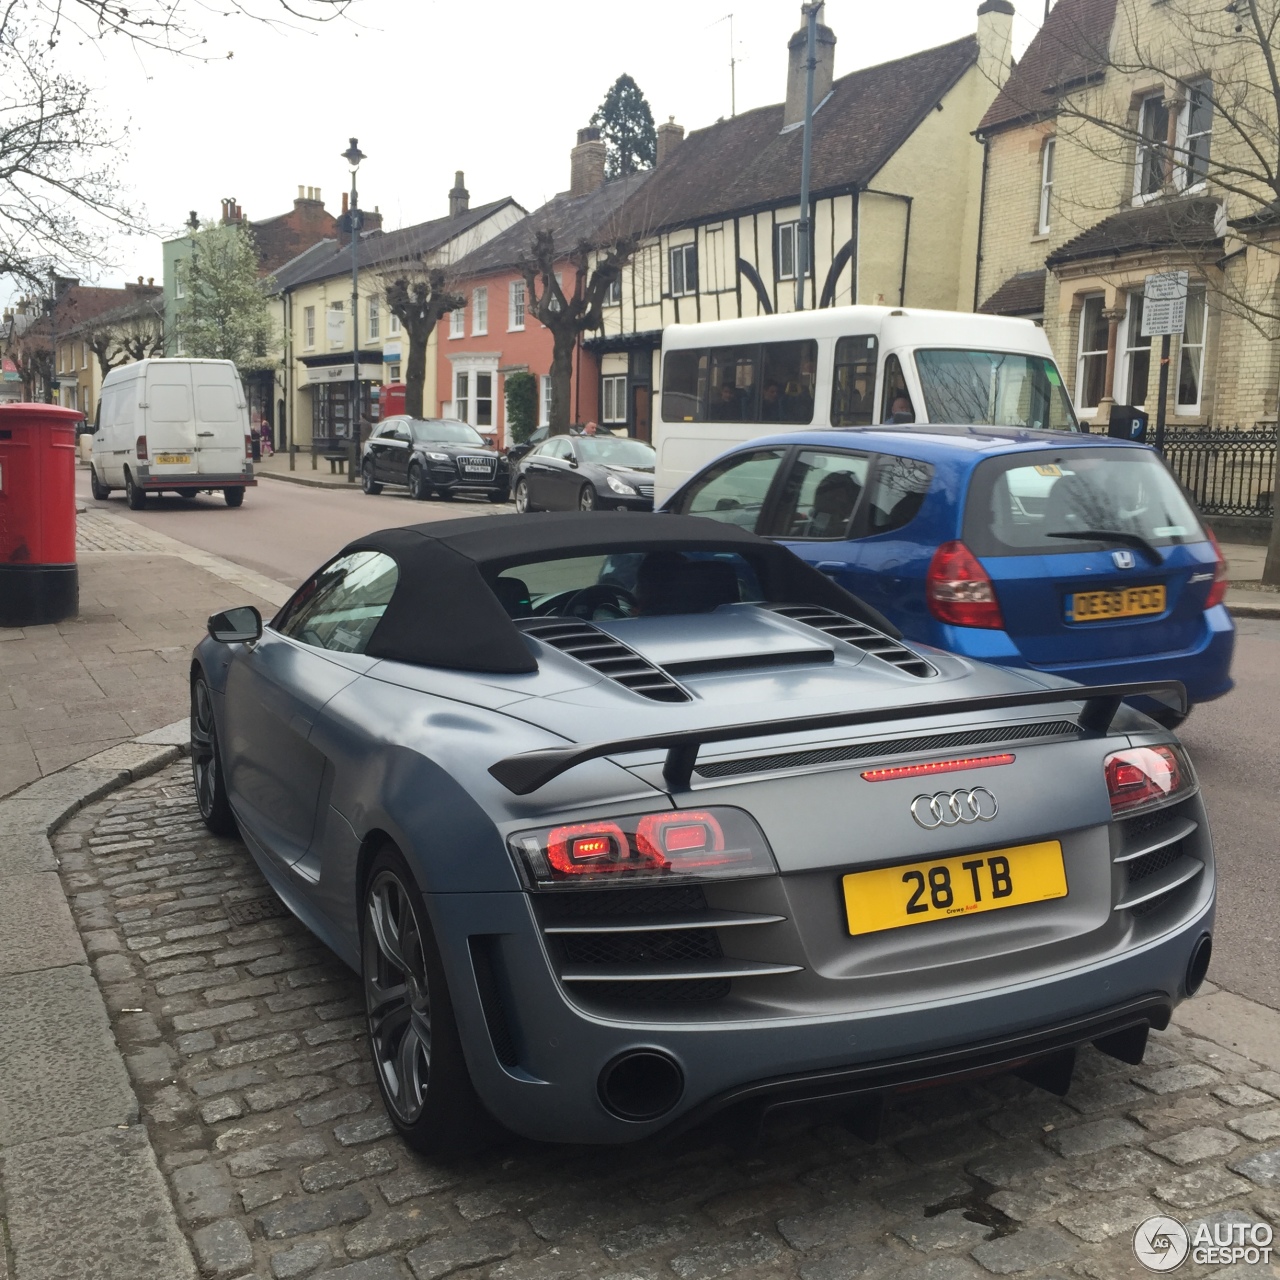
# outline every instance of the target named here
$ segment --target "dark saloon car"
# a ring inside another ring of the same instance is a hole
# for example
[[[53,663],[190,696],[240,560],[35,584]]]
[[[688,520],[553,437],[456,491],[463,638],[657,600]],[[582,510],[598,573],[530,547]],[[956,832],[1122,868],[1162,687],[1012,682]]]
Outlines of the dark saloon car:
[[[602,509],[652,511],[653,504],[655,452],[651,446],[635,439],[604,435],[576,436],[558,435],[546,439],[523,457],[512,469],[512,482],[516,509],[521,513],[540,510],[593,510]]]
[[[362,487],[366,494],[377,495],[386,484],[407,486],[412,497],[420,500],[435,496],[448,499],[459,493],[486,494],[493,503],[507,501],[510,483],[507,460],[495,450],[467,423],[451,419],[416,419],[397,415],[377,424],[364,447],[361,468]]]

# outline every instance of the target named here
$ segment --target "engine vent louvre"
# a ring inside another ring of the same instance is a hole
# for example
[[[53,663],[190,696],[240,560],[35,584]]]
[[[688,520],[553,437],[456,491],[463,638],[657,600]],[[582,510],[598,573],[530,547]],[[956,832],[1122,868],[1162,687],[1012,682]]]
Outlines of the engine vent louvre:
[[[643,697],[660,702],[686,702],[692,700],[685,690],[660,669],[636,652],[585,620],[555,618],[522,621],[518,624],[523,632],[579,661]]]
[[[816,606],[782,605],[768,605],[770,610],[846,642],[893,665],[906,673],[919,678],[928,678],[938,674],[937,670],[921,656],[883,633],[867,625],[830,610]]]

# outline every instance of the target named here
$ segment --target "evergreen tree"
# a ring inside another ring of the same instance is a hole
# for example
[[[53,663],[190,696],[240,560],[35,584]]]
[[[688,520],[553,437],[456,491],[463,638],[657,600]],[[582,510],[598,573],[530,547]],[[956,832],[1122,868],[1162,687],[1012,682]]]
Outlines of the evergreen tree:
[[[622,73],[612,86],[589,123],[600,127],[602,139],[607,146],[606,179],[611,180],[654,166],[656,158],[656,132],[651,109],[641,90],[629,74]]]
[[[174,325],[185,355],[193,358],[231,359],[242,374],[274,367],[277,361],[270,353],[274,335],[266,289],[272,282],[259,280],[257,252],[248,229],[240,224],[207,224],[194,235],[193,253],[182,263],[187,293]]]

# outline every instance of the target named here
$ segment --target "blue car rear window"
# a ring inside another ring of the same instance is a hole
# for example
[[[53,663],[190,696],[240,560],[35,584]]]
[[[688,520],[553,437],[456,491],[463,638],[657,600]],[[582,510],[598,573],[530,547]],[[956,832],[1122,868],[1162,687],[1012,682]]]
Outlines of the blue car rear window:
[[[1127,535],[1157,547],[1206,540],[1194,509],[1159,456],[1147,449],[1103,448],[1013,454],[987,460],[975,470],[965,509],[964,541],[979,556],[1063,554],[1110,546],[1106,538],[1088,539],[1088,533]]]

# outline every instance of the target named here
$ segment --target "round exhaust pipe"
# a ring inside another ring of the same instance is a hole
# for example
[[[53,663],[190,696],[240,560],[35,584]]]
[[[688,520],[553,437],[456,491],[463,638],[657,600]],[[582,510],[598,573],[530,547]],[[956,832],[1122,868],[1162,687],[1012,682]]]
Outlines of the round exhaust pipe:
[[[1188,964],[1184,981],[1186,996],[1193,996],[1203,983],[1208,971],[1212,954],[1212,942],[1210,934],[1204,933],[1197,941],[1193,948]]]
[[[683,1074],[678,1064],[666,1053],[652,1049],[626,1051],[610,1061],[601,1072],[598,1082],[598,1094],[603,1105],[613,1115],[628,1122],[643,1122],[655,1120],[672,1110],[679,1101],[684,1089]]]

